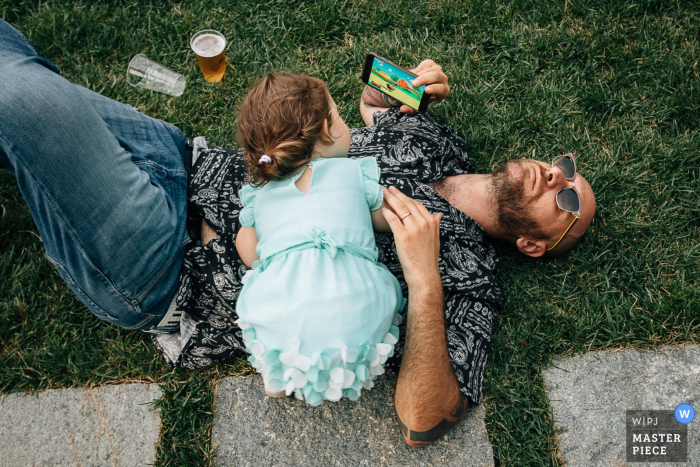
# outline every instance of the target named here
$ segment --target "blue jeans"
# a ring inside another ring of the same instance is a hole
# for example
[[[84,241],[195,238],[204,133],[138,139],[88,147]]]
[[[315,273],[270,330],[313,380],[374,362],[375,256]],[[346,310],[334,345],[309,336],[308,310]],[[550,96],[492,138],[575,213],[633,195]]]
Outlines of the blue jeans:
[[[184,246],[189,240],[186,229],[187,179],[184,163],[186,138],[182,132],[170,124],[145,116],[134,109],[71,83],[60,76],[56,66],[39,55],[33,44],[7,23],[0,19],[0,166],[14,175],[40,233],[48,257],[74,293],[99,318],[124,328],[163,331],[172,330],[157,327],[176,293],[179,273],[184,259]]]

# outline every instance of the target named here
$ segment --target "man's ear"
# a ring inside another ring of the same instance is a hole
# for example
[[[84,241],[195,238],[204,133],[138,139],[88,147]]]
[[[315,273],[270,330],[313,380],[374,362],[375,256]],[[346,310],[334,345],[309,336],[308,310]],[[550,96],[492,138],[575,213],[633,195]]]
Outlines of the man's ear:
[[[516,246],[520,252],[531,257],[540,257],[544,255],[546,251],[547,246],[547,242],[544,240],[534,240],[523,237],[518,237],[516,241]]]

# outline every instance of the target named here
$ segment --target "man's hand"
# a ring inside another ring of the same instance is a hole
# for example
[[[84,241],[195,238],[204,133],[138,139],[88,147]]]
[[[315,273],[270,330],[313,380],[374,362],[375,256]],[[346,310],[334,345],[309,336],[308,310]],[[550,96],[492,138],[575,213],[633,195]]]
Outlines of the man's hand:
[[[437,65],[432,59],[422,61],[417,68],[410,70],[419,76],[410,83],[414,87],[426,85],[425,92],[430,95],[429,102],[436,102],[444,99],[450,94],[450,89],[447,76],[444,72],[441,66]],[[402,105],[400,111],[406,113],[413,114],[417,112],[406,105]]]
[[[405,280],[410,289],[415,286],[421,286],[434,281],[441,285],[438,262],[440,248],[439,227],[442,214],[433,215],[419,202],[408,197],[395,188],[391,186],[388,190],[384,190],[384,199],[391,209],[384,208],[382,212],[394,235],[397,253],[404,273]]]
[[[430,102],[440,101],[448,96],[450,92],[450,88],[448,84],[448,78],[441,67],[432,60],[428,59],[423,61],[415,68],[410,70],[419,76],[411,82],[413,86],[417,86],[426,85],[425,92],[430,95]],[[370,86],[366,86],[363,92],[360,102],[360,110],[364,121],[367,126],[373,125],[372,116],[375,111],[385,111],[392,107],[400,106],[400,104],[397,100],[386,94]],[[400,110],[405,113],[414,114],[416,111],[405,105],[401,105]]]

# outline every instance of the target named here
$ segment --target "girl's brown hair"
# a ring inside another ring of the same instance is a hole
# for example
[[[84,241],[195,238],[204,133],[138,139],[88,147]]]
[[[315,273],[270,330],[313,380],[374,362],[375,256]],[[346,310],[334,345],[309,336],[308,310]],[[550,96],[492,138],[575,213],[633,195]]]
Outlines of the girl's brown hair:
[[[270,72],[259,81],[248,93],[243,102],[238,120],[237,133],[238,140],[245,152],[246,169],[252,179],[252,186],[261,186],[272,180],[282,179],[301,170],[312,159],[314,146],[318,140],[330,145],[334,141],[327,135],[323,134],[323,121],[329,118],[331,110],[331,101],[328,89],[322,80],[301,74],[290,74],[278,72]],[[272,163],[260,162],[262,155],[269,155]]]

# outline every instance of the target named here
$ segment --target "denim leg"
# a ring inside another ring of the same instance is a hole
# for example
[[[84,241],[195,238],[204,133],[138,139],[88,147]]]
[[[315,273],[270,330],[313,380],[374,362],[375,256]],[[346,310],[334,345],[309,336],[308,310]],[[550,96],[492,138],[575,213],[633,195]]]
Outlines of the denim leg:
[[[165,313],[174,295],[188,237],[186,230],[186,173],[182,162],[185,149],[185,136],[173,126],[141,114],[136,110],[71,83],[60,76],[55,66],[40,56],[30,42],[5,22],[0,20],[0,125],[0,168],[10,166],[40,232],[48,257],[77,296],[100,318],[120,326],[132,329],[152,329]]]

